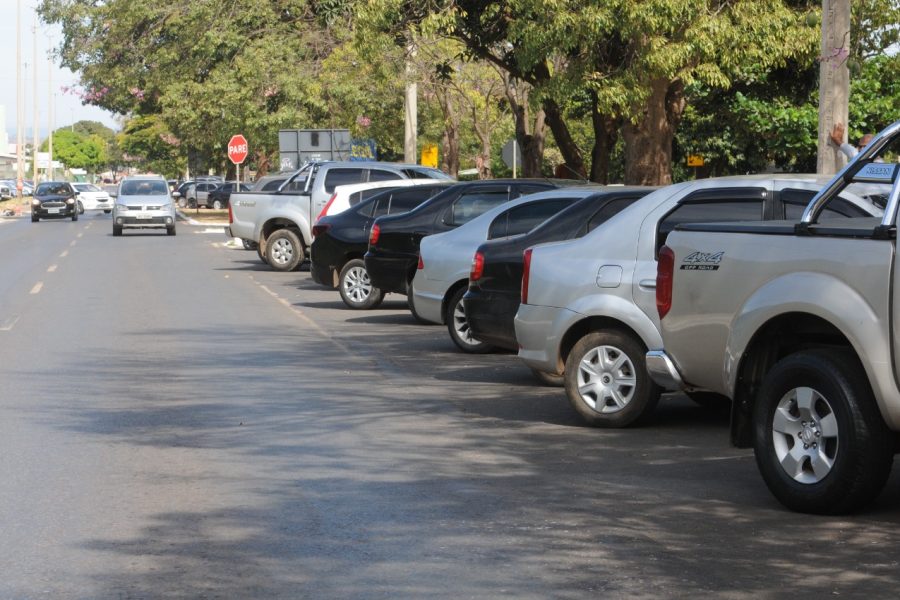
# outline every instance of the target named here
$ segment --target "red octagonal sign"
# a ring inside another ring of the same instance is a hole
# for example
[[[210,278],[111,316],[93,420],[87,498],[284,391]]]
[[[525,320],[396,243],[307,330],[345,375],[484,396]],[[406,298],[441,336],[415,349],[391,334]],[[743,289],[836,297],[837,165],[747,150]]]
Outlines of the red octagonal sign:
[[[235,164],[242,164],[245,160],[248,154],[248,143],[245,137],[240,134],[232,136],[228,144],[228,158]]]

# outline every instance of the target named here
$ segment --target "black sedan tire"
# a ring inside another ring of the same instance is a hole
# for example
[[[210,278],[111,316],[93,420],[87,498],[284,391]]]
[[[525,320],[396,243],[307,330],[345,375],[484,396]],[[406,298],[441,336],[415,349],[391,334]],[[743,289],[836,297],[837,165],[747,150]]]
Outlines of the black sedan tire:
[[[445,320],[451,338],[458,348],[468,353],[477,354],[483,354],[493,351],[494,347],[473,337],[467,320],[463,298],[467,290],[465,285],[455,291],[446,305]]]
[[[858,510],[873,500],[882,489],[890,473],[893,459],[893,437],[881,416],[865,372],[856,356],[849,352],[830,350],[808,350],[790,355],[778,362],[765,377],[754,407],[754,448],[757,464],[762,476],[773,495],[790,510],[816,514],[841,514]]]
[[[342,269],[339,275],[338,290],[343,301],[350,309],[361,310],[373,309],[381,304],[385,295],[381,290],[373,286],[366,270],[365,264],[362,259],[354,259],[347,262]]]

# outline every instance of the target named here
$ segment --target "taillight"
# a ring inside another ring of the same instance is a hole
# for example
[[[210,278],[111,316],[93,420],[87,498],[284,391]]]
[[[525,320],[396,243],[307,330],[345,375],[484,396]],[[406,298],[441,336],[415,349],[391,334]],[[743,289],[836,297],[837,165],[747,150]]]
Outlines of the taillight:
[[[370,245],[376,245],[380,236],[380,227],[377,223],[372,226],[370,233],[369,242]]]
[[[523,257],[523,274],[522,278],[521,301],[524,305],[528,303],[528,292],[531,260],[532,256],[532,247],[525,250]]]
[[[316,237],[325,233],[330,229],[330,224],[317,224],[312,227],[312,237]]]
[[[657,308],[660,319],[664,318],[671,308],[675,257],[674,253],[671,248],[664,246],[659,251],[657,268],[656,291],[656,300]]]
[[[474,255],[472,263],[469,277],[470,281],[475,281],[479,280],[482,276],[484,267],[484,258],[483,254],[479,250]]]
[[[424,264],[422,256],[421,257],[421,253],[418,258],[417,270],[423,270],[424,268]]]
[[[233,224],[234,220],[233,219],[233,215],[231,203],[229,202],[228,206],[229,224]]]
[[[318,216],[316,220],[318,220],[327,215],[328,210],[336,198],[338,194],[335,192],[330,198],[321,211]]]

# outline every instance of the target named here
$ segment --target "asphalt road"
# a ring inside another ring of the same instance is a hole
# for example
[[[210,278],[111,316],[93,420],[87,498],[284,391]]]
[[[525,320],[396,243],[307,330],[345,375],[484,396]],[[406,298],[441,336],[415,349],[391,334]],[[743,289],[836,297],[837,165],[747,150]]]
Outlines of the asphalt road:
[[[666,598],[887,597],[900,583],[900,480],[896,472],[874,507],[854,517],[824,518],[788,513],[768,495],[749,452],[729,447],[726,416],[707,413],[682,396],[667,397],[647,427],[606,432],[581,426],[559,389],[538,386],[514,355],[465,356],[456,351],[444,328],[417,326],[399,297],[370,313],[345,310],[336,292],[313,285],[307,272],[284,274],[267,271],[252,252],[227,248],[221,230],[180,224],[177,237],[132,232],[113,239],[108,215],[53,222],[0,220],[0,598]]]

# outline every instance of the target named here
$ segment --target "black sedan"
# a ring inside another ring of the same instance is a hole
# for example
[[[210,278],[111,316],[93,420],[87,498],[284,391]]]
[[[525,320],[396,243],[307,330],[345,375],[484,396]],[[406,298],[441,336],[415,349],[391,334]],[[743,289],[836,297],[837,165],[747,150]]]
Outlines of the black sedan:
[[[426,236],[451,230],[473,219],[494,207],[523,195],[556,188],[572,182],[540,180],[511,179],[507,180],[489,180],[456,184],[406,214],[379,217],[372,226],[370,233],[369,247],[364,259],[366,268],[373,285],[386,293],[393,292],[406,295],[417,267],[420,240]],[[414,306],[410,306],[411,311],[416,315]]]
[[[207,208],[220,209],[227,208],[229,204],[232,192],[237,191],[245,192],[250,190],[250,185],[232,181],[223,183],[208,193],[206,204]]]
[[[523,271],[523,251],[529,247],[539,244],[581,237],[629,205],[656,189],[651,187],[634,188],[611,188],[583,199],[562,211],[525,235],[487,242],[480,246],[475,255],[469,281],[469,288],[464,297],[465,310],[471,334],[478,340],[499,347],[515,351],[518,347],[514,326],[514,319],[521,300],[521,283]]]
[[[349,209],[337,214],[320,218],[312,230],[313,240],[311,247],[311,273],[313,280],[320,284],[339,289],[342,299],[349,308],[366,309],[377,307],[384,298],[384,292],[371,284],[363,259],[368,243],[370,227],[378,216],[408,212],[448,188],[451,182],[388,189],[379,193]]]
[[[77,192],[70,183],[58,181],[40,183],[33,194],[31,218],[32,222],[37,222],[43,218],[69,218],[73,221],[78,221],[78,215],[76,198]]]

